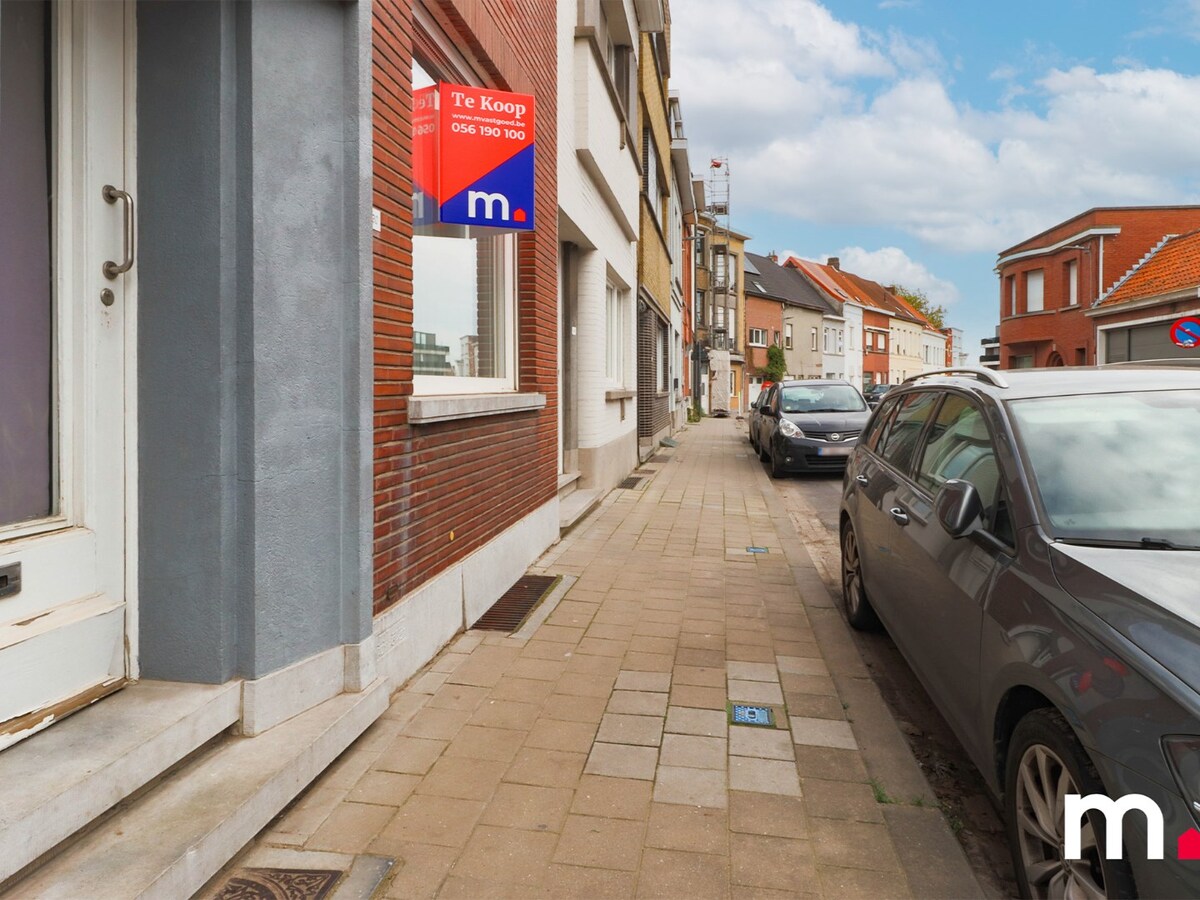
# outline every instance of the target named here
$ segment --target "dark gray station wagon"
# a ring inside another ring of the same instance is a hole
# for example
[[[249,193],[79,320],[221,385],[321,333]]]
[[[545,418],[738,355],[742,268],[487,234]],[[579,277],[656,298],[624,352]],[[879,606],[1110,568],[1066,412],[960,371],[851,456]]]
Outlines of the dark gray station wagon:
[[[1200,366],[1142,364],[1101,368],[1016,371],[954,370],[912,378],[882,399],[847,466],[840,517],[844,598],[850,622],[861,629],[883,623],[1004,806],[1018,882],[1025,897],[1200,897],[1200,861],[1179,860],[1176,842],[1200,824]],[[1066,854],[1065,799],[1068,794],[1144,795],[1161,810],[1166,829],[1161,861],[1148,854],[1148,814],[1089,811],[1080,830],[1081,858]],[[1124,858],[1110,858],[1105,841],[1107,823],[1122,830]]]

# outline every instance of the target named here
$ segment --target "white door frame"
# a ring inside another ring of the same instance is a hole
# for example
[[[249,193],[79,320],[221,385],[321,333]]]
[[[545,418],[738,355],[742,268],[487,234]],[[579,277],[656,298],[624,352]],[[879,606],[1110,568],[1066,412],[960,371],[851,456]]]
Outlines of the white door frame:
[[[11,726],[0,736],[1,748],[137,677],[137,562],[136,267],[110,280],[101,272],[101,260],[121,260],[125,252],[124,203],[106,204],[100,187],[107,183],[136,195],[135,112],[135,8],[133,0],[105,4],[73,0],[52,5],[52,162],[55,203],[52,229],[54,320],[56,514],[1,531],[0,559],[21,561],[23,592],[4,600],[0,640],[6,675],[16,688],[4,713]],[[47,654],[58,654],[54,665],[46,665]],[[111,303],[102,302],[101,291],[107,289]]]

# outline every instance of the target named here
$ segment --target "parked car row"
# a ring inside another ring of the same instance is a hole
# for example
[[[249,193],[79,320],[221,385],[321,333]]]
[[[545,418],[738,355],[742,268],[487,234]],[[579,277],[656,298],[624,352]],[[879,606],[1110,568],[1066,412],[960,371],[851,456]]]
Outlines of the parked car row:
[[[842,470],[871,413],[859,391],[848,382],[835,380],[796,380],[775,383],[756,400],[747,419],[750,443],[763,461],[769,463],[772,477],[778,478],[792,472]]]
[[[1002,804],[1020,889],[1025,897],[1200,897],[1200,864],[1177,859],[1176,840],[1200,842],[1200,745],[1200,421],[1200,368],[1181,365],[992,372],[983,369],[914,378],[884,393],[847,460],[840,511],[842,586],[847,618],[856,629],[884,625]],[[764,404],[753,440],[773,465],[804,457],[785,428],[809,431],[790,406],[793,388],[784,383]],[[1077,830],[1080,853],[1069,854],[1073,829],[1064,811],[1070,794],[1138,795],[1143,814],[1090,809]],[[1124,854],[1107,852],[1110,829],[1121,829]],[[838,421],[839,435],[851,429],[850,418]],[[1159,812],[1166,831],[1155,833]]]

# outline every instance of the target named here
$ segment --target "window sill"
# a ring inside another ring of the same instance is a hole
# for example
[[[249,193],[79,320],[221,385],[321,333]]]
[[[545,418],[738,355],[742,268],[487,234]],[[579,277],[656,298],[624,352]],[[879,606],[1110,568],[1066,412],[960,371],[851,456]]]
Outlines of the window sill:
[[[414,425],[426,424],[470,418],[540,410],[546,406],[546,395],[539,393],[503,393],[499,394],[481,394],[411,397],[408,404],[408,422]]]
[[[635,390],[623,389],[618,389],[614,390],[609,390],[605,392],[605,401],[616,401],[632,399],[638,394]]]

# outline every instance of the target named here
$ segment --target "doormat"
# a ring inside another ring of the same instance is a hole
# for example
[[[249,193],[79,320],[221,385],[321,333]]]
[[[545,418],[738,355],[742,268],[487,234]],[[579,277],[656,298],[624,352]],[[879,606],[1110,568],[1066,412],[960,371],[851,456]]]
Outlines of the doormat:
[[[478,629],[509,632],[516,632],[534,608],[544,599],[560,580],[558,576],[527,575],[522,577],[490,608],[475,623],[472,627]]]
[[[234,872],[212,896],[214,900],[325,900],[344,873],[336,870],[283,869],[277,868],[244,868]]]

